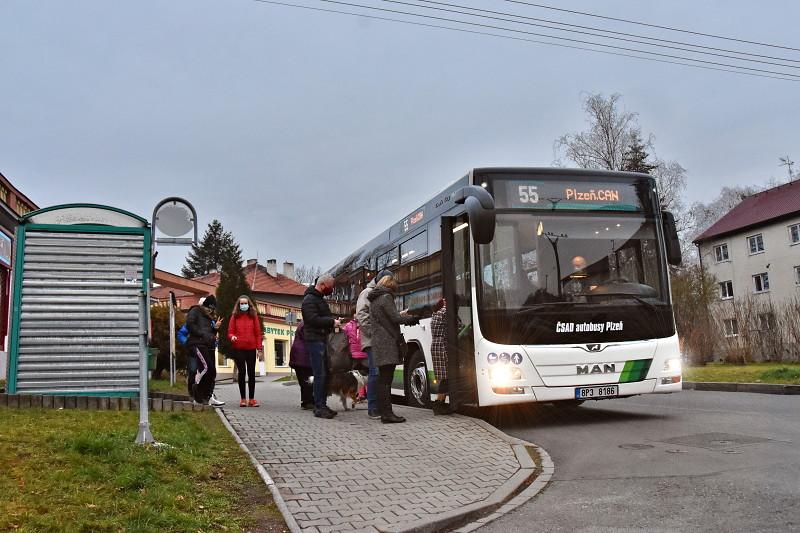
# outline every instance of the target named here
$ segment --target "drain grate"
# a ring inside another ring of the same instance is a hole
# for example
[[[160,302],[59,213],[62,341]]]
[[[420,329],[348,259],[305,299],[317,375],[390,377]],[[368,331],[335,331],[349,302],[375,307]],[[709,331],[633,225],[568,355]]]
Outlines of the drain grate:
[[[662,440],[661,442],[673,444],[701,448],[712,450],[725,450],[737,446],[741,446],[762,443],[771,441],[773,439],[743,435],[723,433],[703,433]]]

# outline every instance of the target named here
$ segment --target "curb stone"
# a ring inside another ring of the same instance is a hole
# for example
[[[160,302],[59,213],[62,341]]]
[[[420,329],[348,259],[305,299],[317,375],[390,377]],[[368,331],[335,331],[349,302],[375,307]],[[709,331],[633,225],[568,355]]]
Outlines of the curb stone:
[[[684,390],[710,391],[727,392],[753,393],[783,395],[800,395],[800,385],[780,384],[752,383],[714,382],[695,382],[686,381],[682,383]]]
[[[530,445],[536,452],[539,456],[542,466],[542,471],[530,485],[524,489],[516,496],[501,506],[495,512],[488,516],[479,519],[456,530],[455,533],[470,533],[499,518],[515,510],[535,497],[544,490],[552,478],[554,471],[554,464],[548,453],[541,447],[534,445]]]
[[[291,533],[301,533],[301,529],[295,519],[271,477],[266,470],[253,455],[249,449],[236,432],[226,417],[223,409],[216,409],[217,413],[223,424],[239,445],[241,449],[245,452],[254,466],[270,492],[276,505],[284,518],[285,522]]]

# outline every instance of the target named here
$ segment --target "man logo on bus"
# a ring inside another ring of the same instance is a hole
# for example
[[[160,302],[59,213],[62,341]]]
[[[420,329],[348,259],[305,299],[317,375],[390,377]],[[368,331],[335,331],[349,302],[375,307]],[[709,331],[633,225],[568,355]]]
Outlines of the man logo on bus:
[[[591,370],[589,366],[590,365],[576,366],[577,371],[577,375],[592,374],[596,374],[615,373],[615,364],[604,364],[602,368],[599,364],[591,366]]]
[[[592,352],[596,352],[601,351],[601,345],[599,344],[587,344],[586,346],[588,351]]]

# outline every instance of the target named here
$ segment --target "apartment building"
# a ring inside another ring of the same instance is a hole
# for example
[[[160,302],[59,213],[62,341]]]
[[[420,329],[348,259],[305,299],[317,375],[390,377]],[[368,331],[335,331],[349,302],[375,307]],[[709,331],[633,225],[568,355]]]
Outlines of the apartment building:
[[[727,338],[741,336],[745,331],[755,336],[762,336],[768,331],[781,326],[782,310],[800,297],[800,179],[763,191],[746,198],[695,239],[703,269],[716,278],[718,298],[711,311]]]

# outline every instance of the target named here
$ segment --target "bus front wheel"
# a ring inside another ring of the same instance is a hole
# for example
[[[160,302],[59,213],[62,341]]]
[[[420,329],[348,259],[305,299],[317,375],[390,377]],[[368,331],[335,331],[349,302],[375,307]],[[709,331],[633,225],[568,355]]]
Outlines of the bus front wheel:
[[[423,353],[419,350],[415,350],[409,359],[406,374],[406,392],[407,402],[409,406],[421,408],[428,408],[430,401],[430,390],[427,377],[427,371]]]

